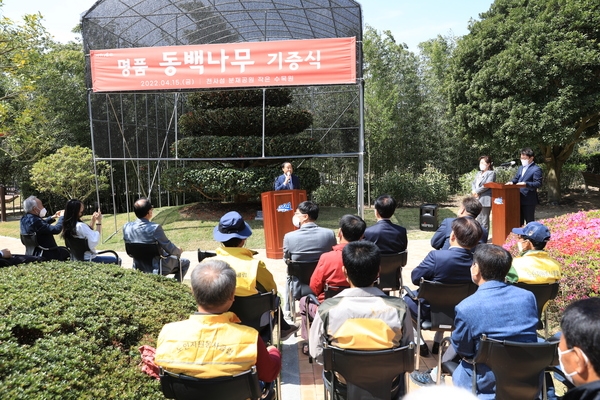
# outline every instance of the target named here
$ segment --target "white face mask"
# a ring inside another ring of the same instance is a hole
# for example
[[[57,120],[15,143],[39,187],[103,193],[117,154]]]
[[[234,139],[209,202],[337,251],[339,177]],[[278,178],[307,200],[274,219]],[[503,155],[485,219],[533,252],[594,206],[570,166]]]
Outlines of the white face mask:
[[[527,159],[523,160],[525,159],[521,159],[522,166],[527,166],[529,164],[529,160]]]
[[[292,221],[293,225],[297,228],[300,228],[300,221],[298,216],[296,215],[294,215],[292,219]]]
[[[482,171],[485,171],[487,168],[487,164],[482,163],[479,165],[479,169]]]
[[[560,367],[566,379],[573,384],[573,376],[577,374],[579,373],[575,371],[574,371],[570,373],[567,372],[563,364],[562,359],[562,355],[569,353],[575,350],[572,348],[567,350],[563,351],[558,350],[559,361]],[[582,352],[587,365],[588,360],[587,356]]]
[[[46,216],[47,212],[48,211],[44,208],[42,208],[39,213],[39,217],[44,218]]]
[[[523,252],[523,246],[521,242],[519,241],[518,240],[517,245],[519,252]]]

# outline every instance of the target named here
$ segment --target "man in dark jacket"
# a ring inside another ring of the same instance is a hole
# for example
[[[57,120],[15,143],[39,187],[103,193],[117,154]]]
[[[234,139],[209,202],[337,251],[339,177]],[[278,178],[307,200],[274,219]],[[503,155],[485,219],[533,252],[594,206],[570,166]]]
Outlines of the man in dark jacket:
[[[47,212],[41,200],[33,196],[29,196],[24,202],[24,210],[26,214],[20,219],[20,233],[24,235],[30,235],[35,234],[39,245],[46,248],[56,248],[57,244],[53,236],[59,234],[62,230],[63,219],[62,214],[62,209],[50,217],[46,217]],[[41,256],[45,259],[50,260],[64,260],[68,258],[68,254],[64,254],[58,249],[52,249],[34,253],[35,256]],[[58,219],[57,223],[52,225]]]
[[[559,345],[559,357],[561,368],[564,374],[576,387],[569,390],[562,399],[567,400],[600,400],[600,298],[595,297],[581,300],[572,303],[566,308],[561,321],[562,334]]]
[[[505,184],[515,184],[520,186],[520,218],[521,224],[526,224],[535,220],[535,207],[539,203],[537,189],[541,187],[543,182],[543,173],[540,167],[534,161],[534,153],[532,149],[528,148],[521,149],[521,165],[512,181]]]

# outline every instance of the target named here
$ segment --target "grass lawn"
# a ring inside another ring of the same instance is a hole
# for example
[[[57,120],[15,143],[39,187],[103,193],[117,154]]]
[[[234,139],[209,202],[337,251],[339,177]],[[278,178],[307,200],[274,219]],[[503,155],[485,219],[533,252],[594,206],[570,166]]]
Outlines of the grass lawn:
[[[212,238],[213,229],[218,223],[218,218],[203,220],[199,215],[179,213],[181,209],[185,206],[155,208],[153,221],[162,225],[168,238],[177,245],[188,251],[198,249],[213,249],[218,245]],[[135,215],[131,213],[115,215],[105,214],[103,220],[102,244],[97,247],[103,250],[108,249],[119,251],[124,251],[124,243],[122,237],[122,228],[125,223],[135,220]],[[408,229],[408,239],[430,239],[433,233],[419,230],[420,207],[403,207],[396,210],[392,221]],[[346,214],[356,214],[356,209],[348,208],[322,207],[317,224],[337,231],[339,218]],[[263,225],[262,221],[251,220],[247,221],[252,228],[253,234],[248,240],[246,247],[260,249],[265,247]],[[0,236],[6,236],[19,238],[19,220],[15,218],[0,224]],[[458,207],[441,207],[438,211],[438,217],[440,222],[445,218],[455,216]],[[365,218],[368,226],[374,225],[375,220],[373,209],[366,209]],[[90,216],[83,216],[83,222],[89,222]],[[57,237],[57,243],[63,244],[62,239]]]

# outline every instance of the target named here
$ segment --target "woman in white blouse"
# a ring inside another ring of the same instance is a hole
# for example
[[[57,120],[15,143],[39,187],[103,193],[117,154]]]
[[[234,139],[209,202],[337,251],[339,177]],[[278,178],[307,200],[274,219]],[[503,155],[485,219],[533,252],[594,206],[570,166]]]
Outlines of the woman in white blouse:
[[[496,174],[493,170],[492,159],[488,156],[481,156],[479,159],[479,169],[472,184],[472,195],[478,199],[482,206],[482,212],[478,215],[477,220],[483,228],[489,231],[489,223],[491,207],[491,189],[484,187],[483,184],[496,181]]]
[[[102,215],[100,210],[94,212],[89,225],[81,221],[84,211],[84,206],[82,202],[76,199],[71,199],[66,203],[63,220],[63,230],[61,235],[65,238],[73,237],[87,240],[90,251],[85,252],[84,257],[85,261],[91,261],[101,263],[116,263],[115,256],[96,255],[96,247],[101,239]]]

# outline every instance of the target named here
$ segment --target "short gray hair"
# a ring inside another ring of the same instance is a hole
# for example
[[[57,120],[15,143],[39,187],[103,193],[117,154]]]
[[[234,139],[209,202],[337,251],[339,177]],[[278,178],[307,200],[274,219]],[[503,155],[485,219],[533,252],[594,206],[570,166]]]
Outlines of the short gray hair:
[[[30,213],[33,209],[33,208],[37,206],[37,197],[33,195],[25,199],[23,205],[25,213]]]
[[[206,259],[194,268],[191,275],[191,281],[192,291],[198,305],[204,307],[215,307],[223,305],[231,298],[235,291],[236,285],[236,272],[225,261],[214,259]]]

